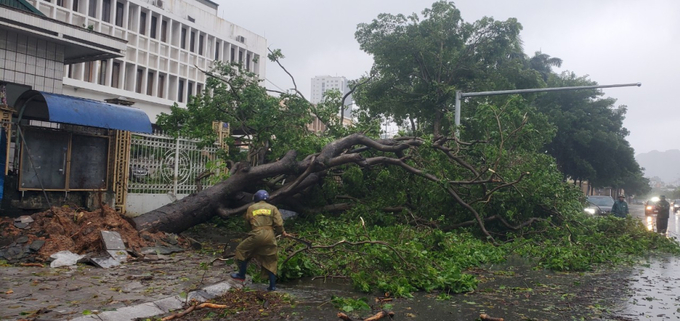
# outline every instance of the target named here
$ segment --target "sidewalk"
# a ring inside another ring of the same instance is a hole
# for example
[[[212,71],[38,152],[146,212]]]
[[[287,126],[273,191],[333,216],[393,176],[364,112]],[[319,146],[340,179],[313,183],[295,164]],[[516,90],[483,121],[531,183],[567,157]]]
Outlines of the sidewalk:
[[[108,269],[85,265],[69,268],[31,267],[0,267],[0,320],[15,320],[24,318],[34,320],[133,320],[137,318],[154,316],[182,308],[182,304],[194,298],[200,301],[225,293],[231,288],[243,286],[227,277],[233,268],[222,261],[217,261],[210,265],[213,257],[194,251],[187,251],[166,256],[160,255],[147,256],[144,260],[127,262],[120,266]]]

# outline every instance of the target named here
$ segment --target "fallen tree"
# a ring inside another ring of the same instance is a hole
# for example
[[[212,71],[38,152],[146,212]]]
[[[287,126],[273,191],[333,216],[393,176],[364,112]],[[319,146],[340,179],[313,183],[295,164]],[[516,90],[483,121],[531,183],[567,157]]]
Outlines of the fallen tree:
[[[443,131],[446,135],[420,135],[378,139],[379,123],[365,113],[355,125],[345,127],[335,115],[345,98],[333,92],[321,104],[311,105],[297,89],[292,93],[280,93],[279,97],[270,96],[254,75],[243,71],[238,65],[219,65],[211,71],[207,71],[206,94],[190,101],[186,109],[174,107],[171,114],[159,117],[158,123],[171,132],[205,139],[208,144],[214,143],[215,137],[210,120],[217,120],[229,123],[233,131],[227,142],[234,147],[245,145],[248,153],[240,153],[234,148],[229,150],[229,177],[213,186],[131,220],[137,229],[178,233],[218,215],[222,217],[243,213],[250,203],[252,193],[261,188],[269,189],[272,202],[303,213],[319,213],[349,210],[358,204],[365,204],[366,193],[384,193],[375,210],[398,213],[395,209],[410,214],[416,224],[436,225],[437,217],[446,216],[448,227],[476,225],[486,238],[494,240],[486,222],[500,222],[499,232],[521,229],[559,211],[560,206],[540,199],[542,195],[549,196],[559,192],[560,177],[552,166],[552,160],[536,150],[552,138],[551,127],[542,115],[534,115],[535,109],[520,99],[510,99],[501,106],[485,105],[473,111],[476,128],[471,141],[462,141],[452,128]],[[327,125],[320,136],[307,130],[306,125],[315,117]],[[349,195],[318,195],[328,184],[336,184]],[[519,186],[531,173],[538,171],[544,187],[535,182]],[[352,172],[364,182],[357,185],[345,181],[348,172]],[[391,179],[380,186],[373,186],[371,181],[386,174]],[[280,51],[272,51],[269,58],[277,62],[282,56]],[[523,199],[510,207],[504,203],[518,198]],[[390,194],[400,194],[400,199],[391,199]],[[428,200],[434,193],[439,197]],[[500,192],[505,195],[495,200]]]

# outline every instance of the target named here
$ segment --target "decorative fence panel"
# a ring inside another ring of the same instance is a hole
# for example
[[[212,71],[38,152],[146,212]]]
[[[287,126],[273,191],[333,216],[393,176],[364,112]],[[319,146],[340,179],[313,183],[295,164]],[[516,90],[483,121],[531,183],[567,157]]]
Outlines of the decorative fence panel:
[[[218,148],[214,146],[199,148],[199,140],[180,138],[175,138],[160,131],[153,134],[133,134],[131,138],[130,157],[129,167],[130,171],[128,183],[128,193],[153,194],[171,194],[175,197],[192,193],[197,190],[196,178],[207,170],[209,162],[216,160]],[[210,186],[206,181],[203,187]]]

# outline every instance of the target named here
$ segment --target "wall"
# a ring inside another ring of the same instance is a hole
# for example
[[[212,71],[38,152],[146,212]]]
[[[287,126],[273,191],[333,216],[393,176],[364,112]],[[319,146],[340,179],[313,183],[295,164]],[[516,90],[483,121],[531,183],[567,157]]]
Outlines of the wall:
[[[62,84],[64,65],[63,66],[64,54],[64,47],[35,37],[7,30],[0,30],[0,81],[30,86],[35,90],[43,91],[53,93],[62,93]]]

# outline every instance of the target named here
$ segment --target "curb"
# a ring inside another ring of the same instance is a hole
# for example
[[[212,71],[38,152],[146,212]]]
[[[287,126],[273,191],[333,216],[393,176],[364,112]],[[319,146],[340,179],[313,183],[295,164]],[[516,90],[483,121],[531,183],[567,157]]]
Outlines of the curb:
[[[184,300],[177,295],[172,296],[151,302],[119,308],[114,311],[105,311],[100,313],[69,319],[72,321],[122,321],[134,320],[138,318],[148,318],[178,310],[183,308],[185,302],[189,302],[193,299],[199,302],[203,302],[226,293],[233,287],[242,286],[243,283],[231,280],[227,280],[222,282],[205,287],[199,290],[189,292]]]

